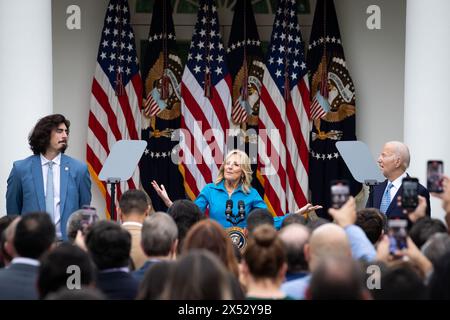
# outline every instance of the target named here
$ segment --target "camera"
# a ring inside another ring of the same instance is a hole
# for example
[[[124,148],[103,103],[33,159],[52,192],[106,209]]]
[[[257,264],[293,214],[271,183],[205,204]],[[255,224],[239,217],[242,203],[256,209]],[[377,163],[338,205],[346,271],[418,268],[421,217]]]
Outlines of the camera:
[[[407,230],[406,232],[407,224],[407,220],[401,219],[392,219],[388,221],[388,235],[390,244],[389,245],[390,254],[395,256],[395,252],[403,249],[407,247]]]
[[[440,193],[444,192],[443,191],[443,184],[442,186],[443,178],[443,161],[439,160],[429,160],[427,163],[427,188],[429,192]]]
[[[335,180],[331,182],[331,207],[337,209],[341,208],[348,200],[350,195],[350,191],[349,182],[346,180]]]
[[[419,184],[417,178],[405,177],[402,181],[401,206],[405,209],[414,209],[417,207],[418,203],[418,188]]]

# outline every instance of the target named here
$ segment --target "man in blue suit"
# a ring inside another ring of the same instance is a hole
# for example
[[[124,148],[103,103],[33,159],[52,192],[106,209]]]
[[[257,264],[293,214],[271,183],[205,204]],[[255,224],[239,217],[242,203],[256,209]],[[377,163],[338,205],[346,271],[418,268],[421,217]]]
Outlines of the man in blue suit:
[[[402,194],[402,179],[409,176],[406,172],[410,162],[410,155],[408,147],[403,143],[396,141],[386,142],[378,159],[378,163],[386,180],[382,183],[374,187],[373,194],[370,194],[366,206],[377,208],[389,218],[406,218],[402,208],[397,205],[397,197]],[[430,217],[430,196],[428,191],[423,185],[419,184],[418,194],[426,198],[427,204],[427,209],[426,214]]]
[[[56,228],[57,239],[67,240],[66,227],[69,216],[84,205],[89,205],[91,201],[91,179],[86,165],[64,154],[68,144],[70,121],[60,114],[53,114],[40,119],[29,136],[29,145],[34,154],[26,159],[15,161],[7,182],[7,190],[6,195],[8,215],[43,211],[48,213]]]

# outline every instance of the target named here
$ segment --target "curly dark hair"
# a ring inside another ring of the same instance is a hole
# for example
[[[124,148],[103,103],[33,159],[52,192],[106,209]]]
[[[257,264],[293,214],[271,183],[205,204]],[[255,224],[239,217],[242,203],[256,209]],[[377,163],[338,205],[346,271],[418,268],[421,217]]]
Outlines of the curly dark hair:
[[[70,121],[60,114],[53,114],[40,119],[35,126],[29,136],[28,141],[31,149],[34,154],[37,155],[45,152],[49,146],[50,142],[51,134],[52,130],[58,127],[61,123],[65,124],[68,130],[70,126]],[[64,152],[65,148],[61,151]]]

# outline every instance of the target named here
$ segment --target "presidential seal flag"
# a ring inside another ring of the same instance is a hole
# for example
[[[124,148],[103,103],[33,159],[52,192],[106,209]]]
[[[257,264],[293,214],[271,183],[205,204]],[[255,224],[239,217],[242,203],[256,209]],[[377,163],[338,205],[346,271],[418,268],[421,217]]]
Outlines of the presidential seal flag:
[[[250,158],[253,175],[252,184],[263,198],[264,191],[262,186],[257,177],[257,151],[259,107],[264,69],[264,62],[261,44],[252,7],[252,1],[248,0],[243,0],[237,2],[234,8],[234,14],[227,51],[227,60],[228,66],[232,80],[232,95],[233,99],[232,114],[232,122],[239,127],[239,132],[235,135],[234,144],[231,149],[238,148],[246,151]]]
[[[175,155],[178,140],[175,136],[176,132],[180,127],[181,115],[181,101],[180,88],[182,71],[182,63],[176,52],[176,39],[170,1],[162,0],[155,0],[153,8],[152,19],[148,37],[147,49],[142,58],[144,86],[144,93],[142,113],[142,139],[147,141],[147,147],[139,164],[142,186],[149,195],[155,210],[166,211],[166,207],[151,185],[151,181],[156,180],[159,184],[163,184],[171,199],[175,200],[185,197],[183,185],[183,178],[178,168],[177,161],[172,161]]]
[[[229,121],[231,114],[231,78],[226,63],[226,56],[220,32],[217,8],[214,0],[200,0],[197,19],[187,59],[182,78],[182,114],[179,155],[181,160],[186,192],[191,199],[195,198],[206,184],[211,182],[216,178],[226,152],[226,136],[230,126]]]
[[[330,183],[334,180],[349,180],[351,192],[355,196],[361,189],[361,184],[357,183],[353,178],[335,146],[336,141],[351,140],[356,140],[355,129],[355,89],[347,67],[333,0],[318,0],[315,11],[307,59],[310,70],[311,110],[313,121],[310,146],[310,186],[313,203],[322,205],[323,209],[317,212],[319,216],[329,218],[327,212],[330,205]]]
[[[304,53],[304,45],[301,35],[297,17],[297,6],[295,0],[280,0],[276,14],[264,73],[259,116],[259,140],[258,144],[259,154],[258,164],[264,181],[265,196],[264,198],[270,209],[275,215],[282,215],[288,212],[293,212],[307,203],[308,187],[308,158],[309,150],[310,114],[309,91],[307,68]]]
[[[127,0],[111,0],[108,6],[104,21],[92,86],[90,108],[88,123],[87,148],[87,162],[91,176],[106,199],[108,209],[111,197],[104,182],[99,180],[98,175],[113,145],[119,140],[140,140],[141,122],[140,106],[142,99],[142,82],[139,69],[133,30],[130,24],[130,14]],[[139,170],[136,170],[131,178],[126,182],[120,183],[117,194],[117,200],[125,190],[138,188],[140,184],[139,175]]]

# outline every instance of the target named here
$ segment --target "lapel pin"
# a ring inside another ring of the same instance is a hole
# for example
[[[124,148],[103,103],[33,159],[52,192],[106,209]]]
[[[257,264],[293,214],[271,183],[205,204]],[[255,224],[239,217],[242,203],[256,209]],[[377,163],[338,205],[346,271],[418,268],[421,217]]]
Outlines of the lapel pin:
[[[66,165],[65,170],[66,171],[70,170],[69,169]]]

